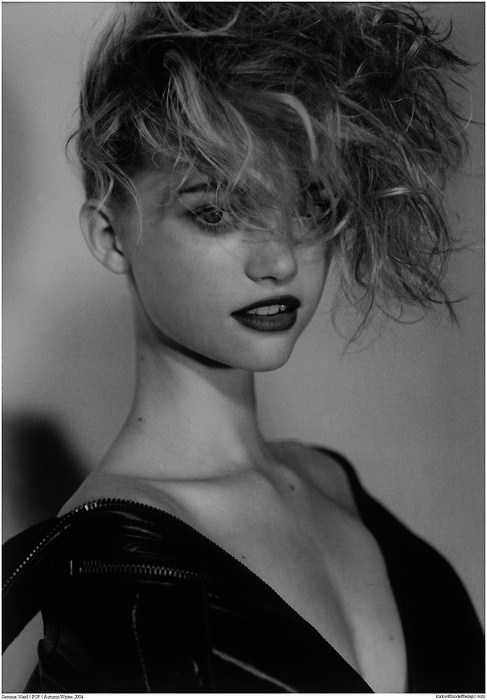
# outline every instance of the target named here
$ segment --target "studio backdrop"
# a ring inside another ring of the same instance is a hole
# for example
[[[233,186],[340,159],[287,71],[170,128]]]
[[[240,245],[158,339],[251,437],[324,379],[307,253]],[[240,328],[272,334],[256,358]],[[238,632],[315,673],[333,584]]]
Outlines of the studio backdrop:
[[[79,232],[78,213],[83,194],[76,168],[68,163],[63,147],[75,127],[79,76],[98,22],[109,9],[109,3],[3,3],[3,161],[4,396],[3,539],[56,512],[106,450],[124,420],[130,404],[133,381],[133,345],[128,292],[123,277],[112,275],[92,259]],[[455,47],[476,65],[470,74],[469,95],[464,107],[473,119],[467,130],[471,144],[470,158],[447,192],[453,229],[464,249],[451,257],[449,289],[452,297],[463,299],[455,306],[460,325],[452,327],[446,315],[410,324],[377,321],[356,343],[346,344],[360,320],[345,308],[337,310],[333,273],[316,316],[284,369],[258,376],[263,431],[271,438],[287,437],[336,449],[353,461],[364,484],[414,530],[443,552],[461,575],[481,616],[483,612],[483,252],[483,131],[479,123],[483,118],[483,2],[417,4],[445,26],[453,19]],[[21,691],[34,662],[35,641],[42,635],[38,619],[10,649],[5,658],[3,691]]]

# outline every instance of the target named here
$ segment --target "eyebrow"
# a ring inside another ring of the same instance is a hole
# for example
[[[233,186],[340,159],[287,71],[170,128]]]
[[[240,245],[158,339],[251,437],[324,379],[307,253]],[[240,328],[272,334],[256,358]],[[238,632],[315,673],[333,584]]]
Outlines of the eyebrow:
[[[194,183],[196,184],[186,186],[178,190],[178,195],[198,192],[202,192],[215,191],[216,189],[216,184],[211,182],[205,181],[207,182]]]

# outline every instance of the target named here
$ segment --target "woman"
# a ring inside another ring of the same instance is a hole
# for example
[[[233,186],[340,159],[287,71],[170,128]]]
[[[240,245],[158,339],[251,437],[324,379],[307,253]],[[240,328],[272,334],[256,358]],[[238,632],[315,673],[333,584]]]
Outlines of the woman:
[[[83,86],[77,144],[87,198],[81,213],[82,230],[92,254],[110,271],[127,276],[133,304],[137,353],[137,380],[133,406],[121,431],[100,464],[62,509],[59,517],[24,533],[7,545],[6,604],[18,611],[7,624],[6,642],[37,605],[44,611],[45,635],[29,690],[101,692],[173,691],[248,692],[274,691],[329,692],[479,691],[483,683],[481,631],[459,580],[441,557],[405,529],[363,490],[352,468],[340,455],[294,442],[267,442],[257,423],[253,374],[283,366],[318,305],[331,259],[340,266],[345,292],[356,290],[365,320],[375,304],[397,314],[405,303],[425,309],[438,302],[453,310],[440,282],[450,241],[442,209],[440,185],[462,156],[461,124],[443,91],[448,71],[466,66],[414,12],[384,5],[140,3],[117,14],[93,51]],[[30,602],[16,609],[17,597]]]

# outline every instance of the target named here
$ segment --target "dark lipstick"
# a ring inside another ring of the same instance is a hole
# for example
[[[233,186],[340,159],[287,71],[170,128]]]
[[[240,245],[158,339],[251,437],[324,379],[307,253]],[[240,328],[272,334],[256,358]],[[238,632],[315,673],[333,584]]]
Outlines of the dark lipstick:
[[[232,313],[232,316],[242,325],[253,330],[264,332],[275,332],[288,330],[294,325],[297,319],[297,310],[300,305],[300,301],[296,297],[289,295],[272,297],[265,298]]]

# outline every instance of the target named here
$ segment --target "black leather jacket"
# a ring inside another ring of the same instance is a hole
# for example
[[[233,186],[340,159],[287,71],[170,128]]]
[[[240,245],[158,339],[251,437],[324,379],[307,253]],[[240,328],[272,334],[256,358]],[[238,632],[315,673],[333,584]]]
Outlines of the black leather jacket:
[[[177,518],[149,506],[111,498],[89,503],[58,519],[48,520],[12,539],[4,548],[4,648],[38,609],[42,609],[46,635],[39,645],[39,662],[26,691],[52,692],[372,692],[367,684],[308,623],[289,607],[271,588],[233,557]],[[464,588],[446,561],[400,523],[364,491],[348,464],[347,469],[361,517],[378,541],[383,554],[403,626],[407,652],[409,692],[480,692],[484,691],[483,634]]]

